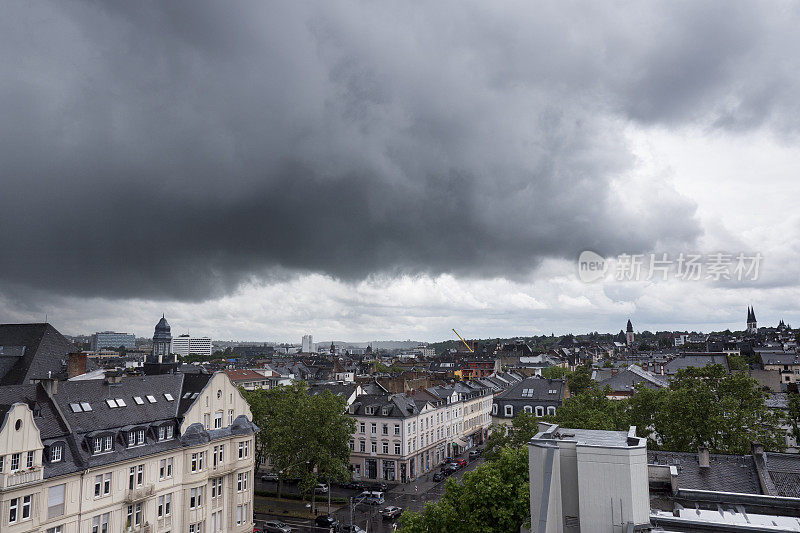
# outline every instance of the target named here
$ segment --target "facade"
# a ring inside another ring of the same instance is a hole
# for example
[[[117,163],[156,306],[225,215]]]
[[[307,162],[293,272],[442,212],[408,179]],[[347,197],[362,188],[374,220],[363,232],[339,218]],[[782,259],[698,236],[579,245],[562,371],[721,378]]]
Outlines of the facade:
[[[611,531],[638,531],[650,528],[650,507],[646,439],[637,437],[633,426],[628,432],[560,428],[556,425],[540,424],[541,431],[529,443],[531,533],[605,533]]]
[[[310,353],[314,352],[313,336],[309,334],[302,337],[302,352],[306,353]]]
[[[461,369],[461,376],[463,380],[467,381],[488,376],[496,372],[500,371],[500,363],[499,359],[468,359],[463,362]]]
[[[184,334],[172,339],[171,344],[171,351],[173,354],[185,357],[191,354],[206,356],[212,355],[212,339],[208,337],[193,337],[187,334]]]
[[[353,479],[383,481],[393,483],[409,482],[434,469],[447,458],[459,454],[485,440],[491,420],[492,389],[481,385],[460,383],[444,387],[436,387],[404,393],[392,394],[385,392],[358,395],[349,406],[349,412],[356,422],[356,430],[350,443]]]
[[[107,331],[103,332],[98,332],[92,335],[91,340],[91,350],[97,352],[105,348],[117,349],[121,346],[123,346],[127,349],[135,349],[135,338],[134,334]]]
[[[41,532],[53,533],[164,532],[252,532],[254,441],[255,430],[248,405],[224,373],[121,377],[76,381],[46,381],[35,384],[0,387],[0,530],[4,533]]]
[[[528,412],[540,417],[547,415],[554,415],[556,411],[562,404],[566,391],[566,382],[562,379],[546,379],[538,377],[528,377],[493,397],[492,418],[495,423],[510,424],[515,416],[522,412]]]
[[[797,383],[800,379],[800,355],[793,353],[761,353],[760,356],[764,371],[776,371],[780,376],[780,381],[783,386],[789,383]]]

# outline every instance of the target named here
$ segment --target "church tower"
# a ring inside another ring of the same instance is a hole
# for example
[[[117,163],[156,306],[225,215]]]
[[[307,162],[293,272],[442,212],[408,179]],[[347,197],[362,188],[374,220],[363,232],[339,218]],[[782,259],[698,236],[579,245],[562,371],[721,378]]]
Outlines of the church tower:
[[[752,334],[757,334],[757,323],[753,308],[748,306],[747,323],[747,327],[746,332]]]
[[[171,329],[163,314],[162,317],[155,327],[151,357],[149,358],[150,362],[165,363],[174,362],[173,358],[170,354],[171,350]]]
[[[634,340],[634,333],[632,324],[630,320],[631,319],[628,319],[626,329],[626,343],[630,348],[633,344]]]

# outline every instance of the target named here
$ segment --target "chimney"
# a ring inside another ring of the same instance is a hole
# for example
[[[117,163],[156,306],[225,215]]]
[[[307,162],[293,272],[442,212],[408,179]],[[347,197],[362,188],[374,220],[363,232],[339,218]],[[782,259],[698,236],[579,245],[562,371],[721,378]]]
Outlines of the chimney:
[[[48,378],[40,380],[40,382],[45,390],[51,395],[55,395],[57,393],[58,385],[58,380],[50,377],[51,373],[48,371]]]
[[[86,372],[87,355],[83,352],[79,352],[77,353],[72,353],[68,354],[67,367],[68,379],[85,374]]]
[[[709,450],[707,446],[700,446],[698,449],[698,460],[700,468],[710,468],[710,461]]]

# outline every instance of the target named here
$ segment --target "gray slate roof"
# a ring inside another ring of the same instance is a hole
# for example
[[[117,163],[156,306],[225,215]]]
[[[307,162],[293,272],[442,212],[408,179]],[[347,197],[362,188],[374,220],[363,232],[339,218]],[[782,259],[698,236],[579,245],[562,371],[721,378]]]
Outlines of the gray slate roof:
[[[66,339],[52,326],[46,323],[36,323],[32,324],[0,324],[0,346],[4,346],[3,353],[0,357],[0,385],[27,384],[33,379],[48,378],[48,372],[55,376],[62,372],[67,358],[67,354],[77,352],[77,347]]]
[[[681,452],[659,451],[647,450],[648,464],[655,464],[675,466],[678,471],[678,488],[757,494],[762,494],[759,482],[756,465],[751,455],[734,455],[710,454],[710,468],[700,468],[697,453]]]

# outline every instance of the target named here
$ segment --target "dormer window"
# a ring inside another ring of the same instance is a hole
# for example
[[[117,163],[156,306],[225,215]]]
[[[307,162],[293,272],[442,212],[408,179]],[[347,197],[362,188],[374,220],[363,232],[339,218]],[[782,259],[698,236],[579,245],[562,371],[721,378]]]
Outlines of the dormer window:
[[[97,454],[111,451],[112,449],[113,440],[111,436],[95,437],[93,443],[93,453]]]
[[[159,441],[172,439],[174,434],[174,427],[171,425],[163,425],[158,427],[158,437]]]
[[[63,450],[63,446],[59,444],[51,446],[50,453],[50,462],[53,463],[60,462],[62,459]]]

